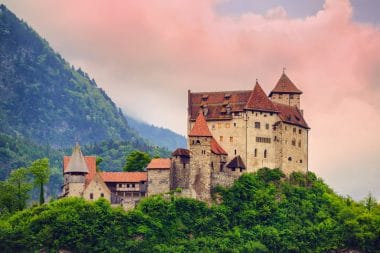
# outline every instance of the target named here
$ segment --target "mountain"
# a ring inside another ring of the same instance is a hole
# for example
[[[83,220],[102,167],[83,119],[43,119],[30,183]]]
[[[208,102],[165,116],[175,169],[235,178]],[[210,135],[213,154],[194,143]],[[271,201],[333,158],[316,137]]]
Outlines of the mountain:
[[[76,69],[63,59],[58,53],[54,52],[47,42],[43,39],[25,23],[21,21],[2,4],[0,10],[0,92],[1,96],[0,105],[1,132],[13,135],[21,135],[32,140],[55,147],[63,147],[72,146],[77,138],[83,144],[102,140],[113,139],[124,140],[136,138],[140,138],[134,130],[129,127],[123,114],[101,88],[97,87],[96,82],[80,69]]]
[[[71,65],[49,46],[48,42],[42,38],[24,22],[19,19],[3,5],[0,5],[0,171],[0,178],[6,177],[12,169],[23,166],[28,166],[34,159],[41,158],[46,156],[50,158],[51,166],[60,168],[63,154],[69,155],[71,148],[78,140],[83,147],[88,146],[86,155],[95,155],[106,156],[102,164],[106,168],[112,168],[121,164],[128,152],[134,149],[138,149],[156,155],[166,156],[170,154],[168,150],[154,146],[138,134],[128,123],[123,113],[89,75],[82,70]],[[112,147],[112,153],[104,149],[109,143]]]
[[[130,126],[136,130],[139,134],[145,138],[151,143],[158,146],[167,148],[171,151],[173,151],[177,148],[186,148],[187,146],[185,137],[165,128],[155,126],[139,120],[129,116],[125,116]]]

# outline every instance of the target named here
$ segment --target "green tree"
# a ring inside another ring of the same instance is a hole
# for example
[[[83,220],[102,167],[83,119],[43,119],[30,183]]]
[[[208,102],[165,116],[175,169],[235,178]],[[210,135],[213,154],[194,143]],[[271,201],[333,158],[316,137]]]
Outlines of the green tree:
[[[151,159],[150,155],[144,152],[138,151],[139,150],[134,150],[128,155],[126,159],[126,163],[123,169],[125,170],[123,171],[143,171],[143,170],[151,160]]]
[[[34,184],[35,186],[40,188],[40,204],[42,204],[45,202],[44,197],[44,184],[46,184],[49,180],[49,176],[50,172],[49,167],[49,159],[47,158],[42,158],[44,159],[39,159],[33,162],[29,169],[30,169],[30,171],[34,177]]]
[[[24,168],[18,168],[20,169],[13,170],[8,180],[9,183],[14,187],[15,191],[13,192],[14,194],[14,199],[17,210],[21,210],[25,208],[26,204],[27,199],[28,200],[29,196],[29,192],[32,188],[32,186],[30,182],[29,184],[28,177],[28,169]]]

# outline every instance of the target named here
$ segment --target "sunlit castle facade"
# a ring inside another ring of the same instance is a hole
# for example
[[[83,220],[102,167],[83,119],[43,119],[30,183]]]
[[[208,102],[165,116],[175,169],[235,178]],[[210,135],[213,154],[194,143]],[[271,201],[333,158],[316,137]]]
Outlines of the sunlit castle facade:
[[[291,80],[283,73],[272,91],[267,96],[257,81],[253,90],[239,91],[199,92],[188,92],[188,133],[190,133],[199,114],[203,114],[213,137],[226,152],[228,162],[238,155],[246,165],[247,172],[252,172],[262,167],[275,168],[280,168],[287,174],[296,171],[306,172],[308,168],[308,133],[310,129],[305,120],[301,106],[301,92]]]

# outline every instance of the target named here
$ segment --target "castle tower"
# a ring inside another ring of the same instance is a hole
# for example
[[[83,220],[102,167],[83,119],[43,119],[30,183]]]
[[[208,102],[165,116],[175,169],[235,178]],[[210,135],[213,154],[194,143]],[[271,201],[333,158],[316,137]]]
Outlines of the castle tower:
[[[211,173],[211,143],[213,138],[211,133],[207,125],[207,123],[203,113],[199,113],[194,125],[189,134],[189,146],[191,162],[190,164],[189,181],[189,185],[191,196],[197,199],[206,200],[206,201],[210,199],[211,181],[210,177]]]
[[[86,163],[80,148],[79,144],[77,143],[73,151],[72,155],[66,168],[64,172],[64,179],[63,196],[75,196],[79,197],[83,195],[85,188],[86,175],[87,175],[89,171]]]
[[[282,74],[275,87],[270,93],[269,96],[273,102],[275,102],[291,106],[295,106],[300,109],[300,96],[302,93],[288,77],[285,73],[285,70]]]

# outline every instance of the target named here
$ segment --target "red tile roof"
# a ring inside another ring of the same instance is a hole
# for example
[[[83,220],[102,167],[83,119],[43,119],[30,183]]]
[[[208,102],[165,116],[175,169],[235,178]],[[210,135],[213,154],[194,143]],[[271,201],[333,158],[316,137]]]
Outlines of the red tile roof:
[[[269,96],[270,96],[274,93],[287,93],[298,94],[302,94],[302,91],[297,88],[293,82],[289,79],[285,73],[283,73],[277,83],[274,89],[270,92]]]
[[[211,150],[214,154],[221,155],[228,155],[228,154],[218,143],[213,137],[211,140]]]
[[[172,154],[172,156],[179,156],[190,157],[190,151],[187,149],[179,148],[175,150]]]
[[[147,167],[148,170],[155,169],[170,169],[171,167],[171,162],[170,158],[155,158],[151,160]]]
[[[277,111],[272,102],[267,96],[266,94],[261,87],[257,81],[255,85],[255,86],[246,104],[245,109],[268,112],[275,112]]]
[[[207,113],[205,116],[207,120],[229,119],[233,118],[231,114],[227,114],[226,107],[229,106],[231,110],[231,113],[236,112],[242,112],[251,94],[251,89],[246,91],[231,91],[215,92],[211,92],[193,93],[189,92],[189,111],[190,119],[194,121],[197,117],[202,105],[207,105]]]
[[[273,103],[274,105],[279,112],[279,116],[282,121],[286,123],[299,126],[305,128],[309,129],[308,125],[304,119],[300,111],[297,107],[293,106],[286,105],[274,102]]]
[[[199,113],[199,114],[194,125],[189,134],[190,137],[212,137],[212,135],[207,125],[207,123],[203,113]]]
[[[129,182],[136,183],[143,181],[147,181],[147,172],[98,172],[98,173],[102,178],[104,182],[121,182],[125,183]]]
[[[88,184],[92,179],[95,175],[96,171],[96,156],[84,156],[85,161],[88,169],[88,174],[86,174],[86,184]],[[63,163],[63,172],[65,172],[69,162],[71,156],[64,156]]]

